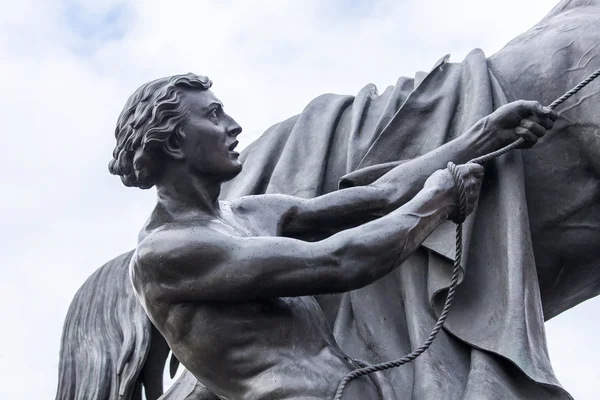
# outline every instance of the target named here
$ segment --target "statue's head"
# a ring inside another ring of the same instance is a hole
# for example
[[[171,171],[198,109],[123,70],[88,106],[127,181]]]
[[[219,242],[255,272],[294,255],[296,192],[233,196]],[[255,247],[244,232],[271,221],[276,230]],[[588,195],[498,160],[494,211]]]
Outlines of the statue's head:
[[[228,115],[224,112],[222,104],[211,91],[212,82],[206,77],[189,73],[158,79],[147,83],[138,88],[129,98],[118,119],[115,134],[117,144],[113,152],[113,158],[109,164],[109,170],[112,174],[120,176],[125,185],[146,189],[154,186],[167,166],[177,164],[187,166],[190,173],[202,174],[212,179],[223,182],[233,178],[241,171],[241,164],[238,158],[239,154],[233,151],[237,143],[236,138],[242,128]]]

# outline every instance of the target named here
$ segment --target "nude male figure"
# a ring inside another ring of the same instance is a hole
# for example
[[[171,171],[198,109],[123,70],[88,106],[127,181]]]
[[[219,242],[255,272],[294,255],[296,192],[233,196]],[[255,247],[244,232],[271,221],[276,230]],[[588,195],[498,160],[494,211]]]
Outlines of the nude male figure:
[[[400,265],[441,222],[456,215],[458,199],[452,176],[444,168],[448,161],[460,163],[503,146],[522,136],[530,146],[551,127],[557,115],[535,102],[513,102],[483,119],[462,136],[428,154],[398,166],[369,186],[346,189],[309,200],[281,195],[248,196],[229,202],[218,201],[221,184],[237,175],[242,167],[235,149],[242,128],[223,110],[223,106],[210,90],[211,82],[205,77],[189,74],[155,80],[140,87],[129,99],[116,126],[117,143],[109,169],[127,185],[148,188],[156,185],[158,198],[156,207],[140,233],[139,243],[131,265],[131,278],[136,292],[147,313],[182,364],[219,398],[244,400],[331,399],[342,376],[359,366],[338,347],[325,317],[312,295],[349,291],[368,285]],[[474,209],[483,173],[483,167],[469,163],[459,167],[467,188],[469,214]],[[345,392],[344,399],[380,399],[379,387],[367,376],[351,382]]]

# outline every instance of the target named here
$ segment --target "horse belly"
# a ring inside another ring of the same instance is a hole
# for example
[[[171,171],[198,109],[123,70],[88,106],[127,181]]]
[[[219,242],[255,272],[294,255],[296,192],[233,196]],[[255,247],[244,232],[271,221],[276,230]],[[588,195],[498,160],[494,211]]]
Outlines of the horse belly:
[[[549,319],[574,306],[599,294],[600,293],[600,204],[596,204],[583,210],[555,226],[532,235],[541,294],[545,317]]]
[[[561,132],[544,138],[540,145],[523,152],[525,172],[528,209],[533,246],[545,317],[548,319],[600,293],[600,209],[600,176],[589,160],[587,152],[592,148],[584,149],[578,141],[571,140],[577,133],[565,128]]]

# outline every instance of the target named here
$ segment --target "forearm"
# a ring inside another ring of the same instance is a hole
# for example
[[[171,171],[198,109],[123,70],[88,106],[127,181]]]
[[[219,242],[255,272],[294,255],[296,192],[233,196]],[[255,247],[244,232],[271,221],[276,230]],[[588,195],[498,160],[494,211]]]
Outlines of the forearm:
[[[355,227],[388,214],[409,201],[422,189],[425,181],[437,170],[446,168],[448,161],[460,164],[489,151],[496,144],[483,139],[484,135],[479,132],[485,128],[482,120],[458,138],[424,155],[400,164],[369,185],[348,188],[305,201],[295,214],[291,214],[283,225],[283,236],[295,237],[307,240],[318,240],[340,231]]]
[[[458,164],[463,164],[474,158],[494,150],[497,144],[485,139],[481,131],[485,129],[485,120],[481,120],[466,133],[451,141],[421,156],[403,163],[394,168],[378,179],[370,185],[379,189],[381,193],[386,193],[389,197],[386,203],[387,209],[382,211],[383,214],[391,212],[406,203],[422,189],[425,181],[437,170],[446,168],[449,161]]]
[[[413,199],[398,209],[383,217],[355,228],[338,233],[323,241],[328,246],[336,248],[336,252],[339,256],[340,274],[344,276],[345,290],[353,290],[371,283],[385,275],[398,266],[416,250],[431,232],[447,219],[452,209],[453,202],[448,191],[441,190],[436,188],[426,188],[418,193]]]

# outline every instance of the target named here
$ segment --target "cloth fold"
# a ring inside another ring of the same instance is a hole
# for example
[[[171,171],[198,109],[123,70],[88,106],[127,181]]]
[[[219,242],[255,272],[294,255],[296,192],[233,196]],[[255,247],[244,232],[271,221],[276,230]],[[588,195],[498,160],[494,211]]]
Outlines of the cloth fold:
[[[445,329],[430,349],[412,364],[383,372],[395,390],[395,398],[400,398],[412,387],[412,399],[470,398],[472,393],[482,394],[478,388],[491,384],[503,387],[505,398],[569,398],[554,375],[547,352],[543,316],[529,231],[521,154],[517,151],[488,163],[478,209],[465,223],[465,272]],[[419,82],[405,77],[379,95],[371,84],[366,86],[356,97],[325,95],[313,100],[300,115],[273,127],[241,155],[245,170],[223,188],[223,198],[262,193],[282,193],[308,198],[342,188],[371,182],[396,165],[431,151],[465,132],[480,119],[507,101],[481,50],[475,50],[461,63],[450,63],[445,56]],[[374,284],[347,294],[319,296],[318,300],[332,324],[336,338],[342,349],[352,357],[370,363],[378,363],[401,357],[420,345],[427,337],[444,302],[454,255],[454,225],[447,221],[429,237],[421,249],[396,270]],[[506,373],[490,377],[480,371],[502,370]]]

